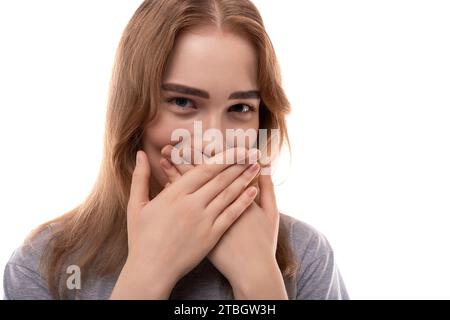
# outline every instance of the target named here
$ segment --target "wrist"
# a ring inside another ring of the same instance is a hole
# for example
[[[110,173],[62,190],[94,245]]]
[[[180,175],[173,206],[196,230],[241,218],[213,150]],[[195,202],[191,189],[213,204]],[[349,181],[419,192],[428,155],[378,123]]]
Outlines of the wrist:
[[[277,300],[280,299],[288,299],[283,277],[275,258],[265,263],[262,263],[255,267],[244,275],[230,282],[231,286],[232,286],[235,299],[252,299],[256,300],[273,299]]]
[[[155,265],[145,266],[127,259],[127,260],[123,267],[109,299],[118,300],[161,300],[168,299],[172,290],[176,283],[176,279],[164,270],[164,268],[159,268]]]

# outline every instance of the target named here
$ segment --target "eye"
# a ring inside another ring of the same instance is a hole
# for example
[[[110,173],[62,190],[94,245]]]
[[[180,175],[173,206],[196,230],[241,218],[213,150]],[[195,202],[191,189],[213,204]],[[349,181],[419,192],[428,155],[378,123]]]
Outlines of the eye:
[[[230,112],[247,113],[255,111],[255,108],[252,106],[251,106],[244,104],[238,104],[231,106],[229,110]]]
[[[176,97],[165,100],[170,104],[174,105],[177,107],[181,109],[186,109],[195,107],[192,101],[192,100],[182,97]],[[190,102],[190,106],[189,104]]]

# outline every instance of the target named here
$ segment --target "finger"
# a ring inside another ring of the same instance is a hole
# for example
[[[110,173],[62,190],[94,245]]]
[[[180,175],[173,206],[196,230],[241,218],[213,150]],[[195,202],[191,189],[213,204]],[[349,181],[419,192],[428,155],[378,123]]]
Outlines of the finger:
[[[177,147],[169,144],[163,147],[161,151],[162,155],[169,160],[174,164],[178,165],[183,164],[200,164],[204,162],[202,161],[208,157],[202,153],[202,152],[196,149],[187,146]]]
[[[215,178],[209,182],[198,191],[195,193],[200,195],[205,199],[211,200],[210,201],[206,208],[206,211],[211,212],[214,218],[219,214],[243,192],[252,180],[258,173],[259,169],[259,165],[257,162],[249,167],[236,178],[231,172],[236,166],[223,171]]]
[[[151,174],[151,170],[146,153],[140,149],[136,155],[136,163],[135,168],[132,175],[132,180],[130,190],[130,195],[129,199],[128,206],[131,210],[139,209],[149,202],[149,182]]]
[[[256,205],[257,203],[259,207],[260,205],[260,193],[259,180],[259,176],[260,176],[262,171],[262,167],[260,163],[260,169],[258,172],[258,173],[248,185],[249,186],[253,186],[257,188],[257,194],[254,201],[255,201]]]
[[[220,236],[228,230],[228,229],[241,215],[252,203],[255,197],[257,192],[255,187],[251,186],[244,191],[237,199],[220,214],[218,215],[213,224],[213,231]]]
[[[178,171],[176,167],[171,164],[166,158],[162,157],[160,160],[160,164],[169,181],[172,182],[174,182],[180,178],[181,176],[180,172]]]
[[[260,175],[259,179],[260,193],[260,205],[265,211],[278,213],[278,211],[276,203],[276,197],[274,187],[272,180],[272,176],[269,174],[265,175]]]
[[[211,161],[197,166],[185,174],[178,180],[177,187],[177,192],[188,194],[193,193],[213,178],[222,171],[234,164],[231,160],[244,157],[246,159],[253,158],[260,155],[258,149],[253,149],[253,151],[249,151],[245,148],[231,148],[209,159]]]
[[[203,160],[203,154],[199,155],[198,156],[198,152],[191,148],[186,148],[189,150],[185,153],[185,148],[179,149],[171,145],[166,145],[161,151],[162,156],[164,157],[172,163],[182,175],[193,168],[196,161],[200,161],[201,164]],[[174,159],[174,154],[182,158],[182,163],[180,163]]]

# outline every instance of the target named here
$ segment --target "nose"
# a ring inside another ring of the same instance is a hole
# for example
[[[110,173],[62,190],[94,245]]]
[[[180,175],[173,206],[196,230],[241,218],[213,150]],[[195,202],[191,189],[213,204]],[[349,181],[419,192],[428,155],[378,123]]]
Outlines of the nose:
[[[205,131],[209,129],[214,129],[218,130],[222,132],[223,128],[223,121],[221,113],[216,111],[213,111],[209,112],[201,119],[202,123],[203,130]]]
[[[202,123],[202,152],[208,156],[212,156],[223,151],[231,146],[227,146],[226,135],[225,121],[224,121],[222,112],[215,110],[211,110],[201,119]]]

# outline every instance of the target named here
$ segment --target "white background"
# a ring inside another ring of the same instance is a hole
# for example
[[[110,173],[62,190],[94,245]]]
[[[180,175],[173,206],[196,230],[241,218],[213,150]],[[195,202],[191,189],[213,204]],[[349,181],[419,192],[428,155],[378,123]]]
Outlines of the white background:
[[[293,108],[289,121],[293,160],[289,172],[278,171],[279,182],[285,180],[277,189],[280,210],[312,225],[326,235],[335,250],[337,261],[351,297],[355,299],[450,299],[449,215],[450,210],[450,3],[446,1],[381,0],[373,1],[283,1],[255,0],[275,47],[282,68],[283,82]],[[141,1],[30,1],[0,1],[0,133],[1,144],[0,187],[0,265],[1,269],[31,228],[73,208],[87,195],[95,179],[100,164],[107,92],[114,54],[122,31]]]

